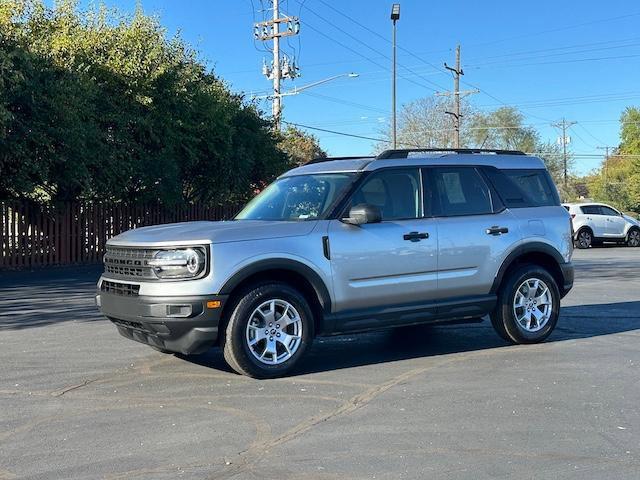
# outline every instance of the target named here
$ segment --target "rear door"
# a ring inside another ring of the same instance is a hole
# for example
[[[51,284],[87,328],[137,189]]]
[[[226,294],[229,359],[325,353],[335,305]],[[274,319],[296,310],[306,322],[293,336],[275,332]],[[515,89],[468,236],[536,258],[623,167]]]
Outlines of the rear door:
[[[433,200],[438,228],[438,291],[442,299],[474,296],[488,294],[496,274],[506,255],[521,237],[518,221],[492,190],[481,171],[475,167],[461,166],[459,167],[437,167],[425,168],[423,174],[431,186],[424,191],[432,191],[434,196]]]
[[[585,217],[586,222],[593,230],[594,236],[600,238],[607,236],[606,222],[606,218],[602,213],[600,206],[596,205],[584,205],[580,207]]]
[[[422,205],[422,190],[421,173],[418,168],[393,168],[374,172],[367,177],[350,200],[350,206],[365,203],[378,206],[382,212],[382,222],[356,226],[346,224],[337,219],[330,222],[328,233],[330,242],[331,265],[334,285],[335,311],[343,311],[375,307],[427,302],[437,297],[437,222],[424,212]]]

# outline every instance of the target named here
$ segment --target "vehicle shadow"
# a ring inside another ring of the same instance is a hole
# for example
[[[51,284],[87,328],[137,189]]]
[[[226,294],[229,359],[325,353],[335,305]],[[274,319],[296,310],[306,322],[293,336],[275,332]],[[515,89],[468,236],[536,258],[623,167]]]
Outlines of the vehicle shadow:
[[[421,357],[426,357],[505,347],[510,345],[495,333],[488,319],[481,323],[443,326],[421,325],[368,333],[317,338],[313,346],[292,375],[301,375],[404,360]],[[613,334],[640,329],[640,301],[629,302],[573,306],[562,307],[558,326],[546,342],[558,342]],[[182,357],[187,361],[210,368],[231,371],[224,361],[220,348],[215,348],[201,355]]]

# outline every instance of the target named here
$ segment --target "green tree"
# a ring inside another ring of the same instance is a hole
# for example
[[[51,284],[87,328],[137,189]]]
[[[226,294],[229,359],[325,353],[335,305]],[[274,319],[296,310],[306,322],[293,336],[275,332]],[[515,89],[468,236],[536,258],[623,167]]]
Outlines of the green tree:
[[[633,107],[628,107],[622,114],[620,120],[620,134],[621,142],[619,146],[609,157],[604,160],[599,172],[589,177],[588,182],[590,195],[597,200],[610,203],[623,210],[636,212],[640,212],[640,109]]]
[[[282,133],[280,141],[278,145],[280,149],[287,155],[292,165],[298,166],[317,158],[323,158],[327,156],[326,152],[320,147],[318,139],[314,135],[308,134],[293,126],[288,126]]]
[[[252,195],[256,187],[278,175],[289,165],[288,157],[277,148],[279,137],[257,109],[240,95],[235,94],[197,58],[197,54],[178,37],[168,38],[158,19],[144,14],[140,8],[130,17],[103,6],[80,11],[77,0],[58,1],[52,9],[38,0],[2,0],[0,9],[0,197],[45,197],[55,201],[81,198],[121,201],[158,200],[167,203],[190,201],[222,202],[243,200]]]

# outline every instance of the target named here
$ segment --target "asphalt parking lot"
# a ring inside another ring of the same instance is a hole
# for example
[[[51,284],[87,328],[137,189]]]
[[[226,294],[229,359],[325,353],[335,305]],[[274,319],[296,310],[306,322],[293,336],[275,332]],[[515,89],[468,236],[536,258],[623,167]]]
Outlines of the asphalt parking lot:
[[[500,340],[486,321],[481,324],[398,330],[318,340],[297,373],[286,379],[259,381],[235,375],[225,367],[219,349],[191,358],[168,356],[120,337],[112,325],[101,318],[93,305],[93,289],[100,270],[95,267],[63,268],[37,272],[0,273],[0,479],[138,479],[366,479],[462,479],[527,478],[635,479],[640,478],[640,248],[602,248],[575,252],[576,286],[564,301],[558,328],[545,344],[513,347]]]

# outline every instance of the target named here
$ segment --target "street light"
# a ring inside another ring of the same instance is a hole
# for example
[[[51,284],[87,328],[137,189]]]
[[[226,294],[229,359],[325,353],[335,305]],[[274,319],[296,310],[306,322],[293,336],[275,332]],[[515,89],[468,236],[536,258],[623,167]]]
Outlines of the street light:
[[[307,89],[341,78],[345,77],[352,78],[356,78],[360,75],[356,73],[345,73],[330,77],[299,87],[295,87],[291,90],[281,93],[276,96],[280,97],[287,96],[296,95]],[[260,96],[253,96],[252,99],[261,99],[266,98],[270,99],[274,98],[274,95],[264,95]]]
[[[396,132],[396,23],[400,17],[400,4],[392,4],[391,16],[390,16],[393,25],[392,30],[392,148],[397,149]]]

